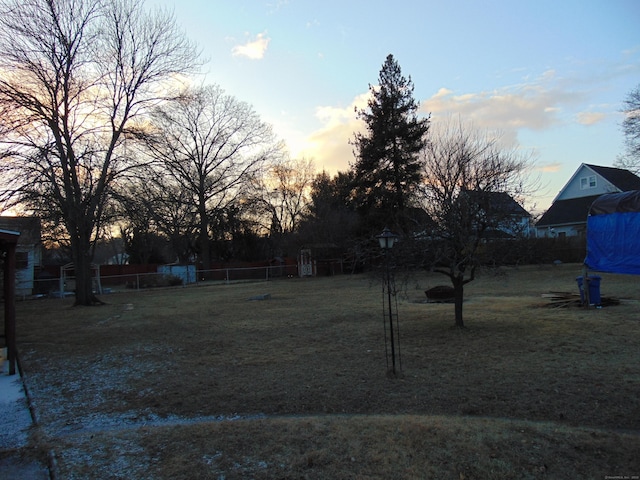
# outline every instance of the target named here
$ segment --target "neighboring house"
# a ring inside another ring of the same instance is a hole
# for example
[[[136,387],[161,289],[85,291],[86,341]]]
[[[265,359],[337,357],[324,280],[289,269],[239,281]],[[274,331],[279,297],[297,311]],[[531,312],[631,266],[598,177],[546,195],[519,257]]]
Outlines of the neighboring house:
[[[536,225],[536,236],[540,238],[545,237],[585,237],[586,225],[589,208],[595,199],[606,193],[615,193],[640,189],[640,177],[624,169],[586,164],[582,164],[558,194],[550,207],[542,216]]]
[[[467,194],[471,200],[479,205],[484,214],[488,216],[488,220],[491,226],[485,233],[486,239],[510,238],[519,237],[529,237],[531,234],[531,214],[506,192],[496,192],[468,191]]]
[[[0,229],[18,232],[20,233],[16,249],[16,295],[19,296],[31,295],[33,293],[35,276],[42,264],[41,231],[40,219],[35,217],[18,217],[0,216]]]

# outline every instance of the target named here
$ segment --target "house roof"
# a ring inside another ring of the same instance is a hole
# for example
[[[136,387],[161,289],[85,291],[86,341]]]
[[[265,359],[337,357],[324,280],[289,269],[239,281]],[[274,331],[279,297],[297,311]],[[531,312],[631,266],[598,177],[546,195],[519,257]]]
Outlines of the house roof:
[[[493,212],[499,212],[503,214],[527,217],[531,216],[512,196],[505,192],[469,190],[467,193],[472,200],[477,202],[486,207]]]
[[[622,192],[632,190],[640,190],[640,177],[639,177],[628,170],[611,167],[607,167],[588,164],[584,165],[588,167],[611,183],[622,191]]]
[[[535,226],[539,227],[548,227],[558,225],[581,223],[586,223],[587,216],[591,205],[600,195],[582,197],[555,201],[547,211],[542,216]]]
[[[0,229],[0,249],[4,249],[7,244],[17,244],[20,234],[19,232],[4,229]]]
[[[41,226],[40,219],[36,217],[1,216],[0,217],[0,229],[19,232],[20,236],[18,243],[20,245],[32,245],[39,244],[41,240]]]

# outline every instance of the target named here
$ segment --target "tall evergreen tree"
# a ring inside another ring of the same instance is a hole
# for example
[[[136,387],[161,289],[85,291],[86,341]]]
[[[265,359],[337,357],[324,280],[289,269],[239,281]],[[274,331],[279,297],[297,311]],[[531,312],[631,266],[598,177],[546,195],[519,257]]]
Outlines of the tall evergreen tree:
[[[379,85],[369,87],[371,94],[367,109],[357,111],[358,117],[366,123],[366,133],[355,133],[354,141],[356,161],[353,167],[355,179],[354,192],[360,213],[364,216],[369,228],[379,228],[383,223],[400,230],[406,230],[406,216],[417,187],[422,179],[420,162],[418,155],[426,143],[426,136],[429,126],[429,118],[418,118],[418,105],[413,97],[414,86],[410,76],[407,78],[402,75],[401,68],[391,53],[386,59],[379,74]]]

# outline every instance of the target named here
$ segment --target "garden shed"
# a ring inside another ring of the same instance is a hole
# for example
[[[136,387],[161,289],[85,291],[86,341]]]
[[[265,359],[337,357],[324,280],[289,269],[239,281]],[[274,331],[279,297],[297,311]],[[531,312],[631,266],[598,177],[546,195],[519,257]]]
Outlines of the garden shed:
[[[585,264],[588,269],[601,272],[631,274],[640,275],[640,190],[634,190],[620,193],[605,194],[596,199],[590,207],[587,222],[587,255],[585,259]]]
[[[75,292],[75,268],[72,262],[60,267],[59,292],[60,298],[65,298],[66,292]],[[102,290],[100,274],[100,266],[95,264],[91,264],[92,286],[93,291],[98,294],[103,294]]]

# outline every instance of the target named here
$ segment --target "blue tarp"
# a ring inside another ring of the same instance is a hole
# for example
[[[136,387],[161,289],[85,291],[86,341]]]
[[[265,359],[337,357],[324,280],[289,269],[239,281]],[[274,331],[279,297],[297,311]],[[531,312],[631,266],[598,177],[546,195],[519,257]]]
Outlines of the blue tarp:
[[[195,265],[176,265],[172,264],[170,265],[164,265],[158,266],[157,271],[162,274],[174,276],[182,279],[184,285],[196,282],[196,269]]]
[[[585,264],[589,269],[602,272],[632,274],[640,275],[640,190],[615,194],[606,194],[594,201],[587,219],[587,253]]]

